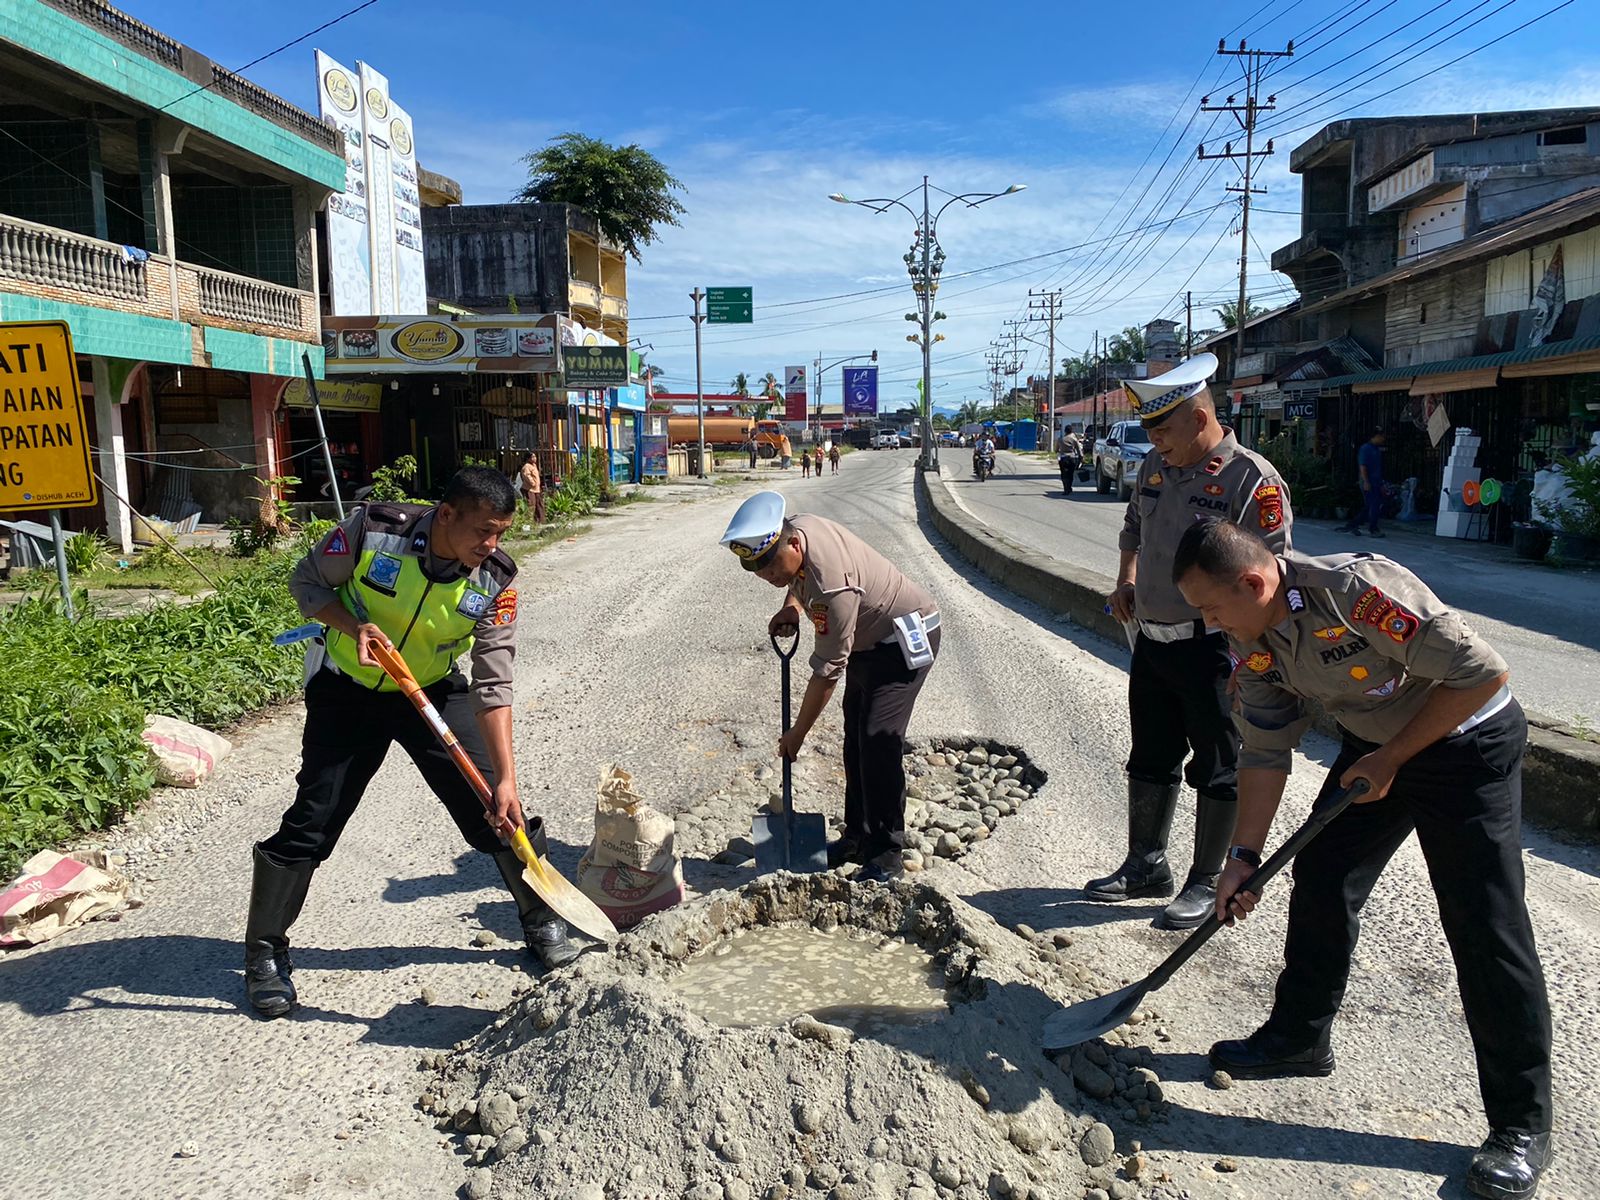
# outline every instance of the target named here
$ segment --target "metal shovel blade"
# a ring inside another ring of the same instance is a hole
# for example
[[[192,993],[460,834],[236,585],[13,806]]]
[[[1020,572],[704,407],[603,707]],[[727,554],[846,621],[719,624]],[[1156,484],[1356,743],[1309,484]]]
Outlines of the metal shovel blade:
[[[780,870],[808,873],[828,870],[826,847],[826,821],[822,814],[796,813],[791,810],[787,813],[759,813],[753,820],[752,837],[755,847],[758,874],[765,874]]]
[[[1065,1050],[1096,1038],[1126,1022],[1148,990],[1146,981],[1139,981],[1116,991],[1060,1010],[1047,1019],[1043,1027],[1042,1045],[1047,1054]]]
[[[1210,918],[1186,937],[1147,977],[1106,995],[1062,1009],[1044,1021],[1042,1047],[1052,1053],[1075,1046],[1112,1030],[1127,1020],[1147,993],[1163,986],[1205,943],[1227,926]],[[1306,821],[1282,846],[1240,885],[1238,891],[1258,893],[1286,864],[1351,803],[1370,789],[1366,778],[1356,778],[1351,786],[1333,794],[1329,799],[1315,806]]]
[[[511,839],[512,848],[524,866],[523,878],[536,893],[553,911],[570,925],[593,938],[607,942],[614,940],[619,935],[615,925],[602,909],[537,854],[522,829],[517,829]]]

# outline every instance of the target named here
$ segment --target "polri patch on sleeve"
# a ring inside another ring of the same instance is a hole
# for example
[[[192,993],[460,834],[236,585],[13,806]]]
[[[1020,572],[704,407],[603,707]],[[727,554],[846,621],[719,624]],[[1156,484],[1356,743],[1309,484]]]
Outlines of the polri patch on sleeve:
[[[327,556],[348,556],[350,552],[350,546],[345,532],[342,526],[336,526],[329,536],[322,553]]]
[[[457,611],[463,615],[475,620],[481,619],[490,609],[492,599],[485,593],[469,588],[464,593],[457,607]]]
[[[514,622],[517,614],[518,598],[517,588],[511,587],[502,590],[496,599],[494,606],[494,620],[496,625],[508,625]]]
[[[816,634],[824,636],[828,633],[829,604],[823,600],[810,605],[809,614]]]
[[[1271,531],[1281,527],[1283,519],[1283,512],[1281,488],[1275,484],[1263,483],[1255,490],[1253,497],[1258,507],[1258,526],[1265,531]]]

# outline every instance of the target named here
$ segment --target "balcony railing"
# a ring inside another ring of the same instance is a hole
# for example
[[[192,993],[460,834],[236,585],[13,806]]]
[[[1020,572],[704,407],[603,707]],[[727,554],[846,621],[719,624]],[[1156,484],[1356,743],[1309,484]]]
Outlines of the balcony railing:
[[[599,285],[574,277],[569,279],[568,290],[569,304],[574,307],[582,307],[598,311],[601,305],[601,294]]]
[[[99,0],[47,0],[51,5],[100,30],[121,43],[177,70],[182,71],[182,44]]]
[[[149,296],[145,262],[118,245],[0,214],[0,276],[95,296],[142,301]]]
[[[344,152],[344,137],[342,133],[256,84],[214,63],[211,66],[212,90],[235,101],[243,107],[267,116],[275,122],[341,156]]]
[[[203,314],[241,323],[299,329],[301,322],[301,291],[209,268],[186,267],[197,275],[199,287],[199,307]]]
[[[0,214],[0,289],[200,325],[224,326],[312,343],[319,339],[319,318],[313,293],[223,271],[181,262]]]

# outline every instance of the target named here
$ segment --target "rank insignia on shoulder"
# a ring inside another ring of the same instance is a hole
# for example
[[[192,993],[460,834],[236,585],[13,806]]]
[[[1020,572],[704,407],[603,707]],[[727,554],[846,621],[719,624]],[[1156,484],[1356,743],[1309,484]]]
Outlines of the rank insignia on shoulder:
[[[1204,468],[1205,474],[1214,476],[1219,473],[1223,466],[1225,461],[1222,455],[1217,455],[1207,462]]]
[[[1393,694],[1399,682],[1399,677],[1392,677],[1380,685],[1365,690],[1365,695],[1377,698],[1387,698]]]
[[[1289,588],[1286,594],[1286,602],[1291,613],[1299,613],[1305,610],[1306,604],[1299,588]]]
[[[323,553],[328,556],[347,556],[350,552],[350,546],[345,532],[342,527],[336,527],[329,536]]]
[[[1265,672],[1272,667],[1274,660],[1273,655],[1266,651],[1257,651],[1250,654],[1244,661],[1244,665],[1254,672],[1259,674]]]
[[[428,538],[426,533],[420,532],[414,535],[411,544],[411,549],[414,554],[423,554],[428,549]]]
[[[1313,631],[1313,635],[1319,639],[1332,643],[1340,641],[1348,631],[1348,627],[1341,625],[1336,625]]]

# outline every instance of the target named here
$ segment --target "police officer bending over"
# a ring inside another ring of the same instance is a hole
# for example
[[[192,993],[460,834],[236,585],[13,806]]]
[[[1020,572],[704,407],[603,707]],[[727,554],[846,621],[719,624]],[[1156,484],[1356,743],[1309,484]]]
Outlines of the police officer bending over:
[[[1142,461],[1119,541],[1121,556],[1117,587],[1107,599],[1117,620],[1138,622],[1128,692],[1132,741],[1128,763],[1128,851],[1124,863],[1110,875],[1089,881],[1084,888],[1089,899],[1109,902],[1173,895],[1174,879],[1165,851],[1184,775],[1197,792],[1194,860],[1182,890],[1156,920],[1157,927],[1187,930],[1208,920],[1235,817],[1237,736],[1229,716],[1227,649],[1222,635],[1209,632],[1171,580],[1170,564],[1180,536],[1200,518],[1222,515],[1278,549],[1288,549],[1291,514],[1287,487],[1267,460],[1238,444],[1231,431],[1220,425],[1205,382],[1217,368],[1216,356],[1202,353],[1155,379],[1122,381],[1153,446]]]
[[[1343,747],[1318,799],[1363,778],[1371,790],[1332,821],[1295,859],[1283,969],[1270,1018],[1249,1038],[1213,1045],[1211,1063],[1237,1076],[1327,1075],[1335,1068],[1329,1033],[1346,988],[1362,907],[1396,848],[1416,829],[1453,957],[1490,1132],[1468,1169],[1468,1190],[1485,1197],[1530,1197],[1551,1155],[1551,1021],[1542,971],[1525,902],[1520,840],[1521,772],[1527,727],[1500,656],[1406,569],[1381,557],[1355,553],[1316,558],[1289,553],[1276,557],[1255,538],[1221,522],[1194,526],[1180,541],[1172,571],[1186,598],[1233,642],[1243,749],[1239,765],[1239,820],[1215,905],[1218,919],[1246,916],[1260,897],[1236,890],[1257,864],[1306,724],[1301,698],[1317,699],[1343,730]]]
[[[841,675],[845,675],[843,757],[846,779],[844,837],[828,846],[829,865],[864,864],[856,880],[882,880],[901,872],[905,805],[904,738],[917,697],[938,652],[941,621],[933,598],[853,533],[833,522],[815,515],[785,516],[785,500],[778,492],[762,492],[742,503],[721,539],[757,577],[788,592],[784,604],[769,622],[769,634],[791,636],[803,620],[811,621],[815,634],[811,677],[793,727],[780,739],[779,754],[792,761],[832,696]]]
[[[520,861],[500,840],[500,831],[523,825],[511,740],[511,690],[517,615],[516,565],[497,546],[515,514],[516,495],[507,477],[487,468],[467,468],[454,475],[439,506],[376,503],[364,506],[328,534],[295,569],[289,585],[303,614],[326,625],[326,644],[312,643],[307,662],[306,715],[297,795],[275,834],[254,846],[254,874],[245,939],[247,996],[255,1011],[268,1018],[286,1015],[296,1002],[287,932],[302,908],[314,870],[328,858],[392,742],[400,743],[471,845],[493,857],[517,904],[528,948],[549,968],[569,962],[580,952],[561,922],[523,880]],[[397,650],[493,789],[494,816],[489,819],[475,793],[408,701],[370,656],[373,643]],[[547,853],[543,825],[537,817],[526,828],[535,849]],[[454,665],[465,652],[473,663],[471,684]]]

